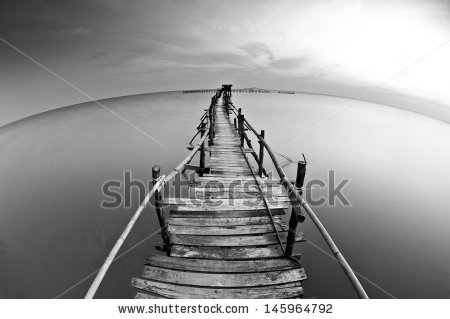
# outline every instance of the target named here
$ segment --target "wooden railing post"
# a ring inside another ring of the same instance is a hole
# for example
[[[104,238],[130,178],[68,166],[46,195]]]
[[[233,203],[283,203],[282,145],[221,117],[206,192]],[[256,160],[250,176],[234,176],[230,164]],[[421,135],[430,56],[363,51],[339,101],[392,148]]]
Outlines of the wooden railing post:
[[[259,164],[259,158],[255,151],[254,152],[253,147],[251,141],[247,135],[246,133],[245,138],[245,139],[247,143],[248,148],[252,149],[252,151],[251,153],[257,163]],[[268,176],[266,171],[263,167],[262,169],[262,172],[264,176]]]
[[[245,122],[243,113],[242,115],[241,113],[240,118],[240,146],[243,147],[244,147],[244,143],[245,129],[244,122]]]
[[[164,243],[164,247],[167,254],[169,253],[169,243],[170,241],[167,229],[167,224],[165,220],[164,216],[161,191],[157,190],[156,189],[154,195],[155,203],[155,207],[161,231],[162,238]],[[160,178],[160,166],[156,165],[152,168],[153,185],[155,185],[158,181],[159,176]]]
[[[295,240],[296,233],[296,229],[299,222],[303,222],[305,218],[301,210],[301,203],[297,202],[292,202],[292,211],[291,216],[289,222],[289,227],[285,253],[288,256],[292,256],[293,248]],[[304,180],[306,171],[306,162],[300,161],[298,163],[296,181],[294,186],[298,189],[303,187]]]
[[[214,121],[213,106],[211,105],[209,109],[209,140],[208,145],[210,146],[214,145],[213,141],[214,135]]]
[[[201,145],[200,152],[199,175],[202,176],[203,176],[204,171],[205,167],[205,141],[203,141],[203,142]],[[201,126],[201,137],[203,137],[206,132],[206,123],[202,123]]]
[[[238,119],[234,118],[234,127],[236,131],[238,129],[237,124],[237,120]]]
[[[259,142],[260,146],[259,157],[259,170],[258,172],[260,177],[263,177],[263,168],[264,150],[264,145],[260,140]],[[263,139],[265,138],[265,132],[266,131],[262,130],[261,131],[260,137]]]

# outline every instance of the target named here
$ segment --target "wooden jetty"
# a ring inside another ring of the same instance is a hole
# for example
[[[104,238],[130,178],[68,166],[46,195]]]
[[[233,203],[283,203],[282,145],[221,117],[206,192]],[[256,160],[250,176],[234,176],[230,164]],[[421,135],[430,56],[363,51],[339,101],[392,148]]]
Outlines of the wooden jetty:
[[[200,140],[179,166],[167,176],[160,176],[160,166],[153,166],[154,186],[131,220],[104,263],[86,296],[92,298],[125,239],[142,211],[154,195],[156,211],[161,229],[163,243],[156,248],[166,254],[150,254],[147,258],[141,276],[132,278],[131,285],[137,289],[135,298],[301,298],[303,294],[302,282],[307,278],[298,256],[293,256],[293,243],[305,241],[304,235],[296,230],[298,223],[305,219],[302,208],[307,212],[322,234],[361,298],[367,297],[361,285],[321,223],[300,195],[305,175],[306,161],[299,161],[295,185],[287,179],[273,152],[264,140],[265,132],[257,133],[244,117],[240,109],[236,109],[231,101],[231,85],[224,85],[215,94],[198,127]],[[195,170],[197,178],[189,184],[189,196],[182,198],[162,198],[162,187],[175,175],[186,169]],[[265,148],[272,160],[280,179],[270,180],[263,166]],[[246,131],[252,131],[259,140],[259,151],[254,149]],[[282,220],[286,210],[292,206],[292,212],[288,223]],[[198,151],[200,156],[198,167],[189,163]],[[210,160],[206,166],[207,153]],[[254,167],[249,156],[253,156]]]

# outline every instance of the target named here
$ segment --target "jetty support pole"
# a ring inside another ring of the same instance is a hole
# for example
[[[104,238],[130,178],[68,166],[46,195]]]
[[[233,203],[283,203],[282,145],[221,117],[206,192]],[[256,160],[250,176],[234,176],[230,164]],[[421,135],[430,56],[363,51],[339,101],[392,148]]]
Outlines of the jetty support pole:
[[[241,108],[239,108],[238,115],[238,132],[240,136],[240,146],[243,147],[244,147],[244,138],[245,130],[244,125],[245,119],[244,121],[244,116],[242,113]]]
[[[155,202],[155,207],[161,231],[162,238],[164,243],[164,248],[166,253],[169,254],[169,242],[170,242],[168,233],[167,228],[167,224],[165,220],[163,209],[161,190],[155,190],[154,196]],[[156,165],[152,168],[153,185],[155,185],[158,181],[159,176],[160,178],[160,166]]]
[[[237,122],[237,131],[240,136],[241,133],[241,115],[242,109],[240,108],[238,109]]]
[[[205,151],[206,147],[205,146],[206,142],[204,140],[200,148],[200,156],[199,171],[199,175],[202,177],[205,169]],[[203,137],[206,132],[206,123],[202,123],[201,126],[201,137]]]
[[[234,120],[234,127],[236,131],[238,129],[237,125],[237,121],[235,117]]]
[[[214,120],[213,109],[213,105],[211,105],[209,109],[209,140],[208,145],[210,146],[214,145],[213,139],[214,137]]]
[[[264,177],[263,172],[263,168],[264,150],[264,145],[260,140],[259,142],[260,146],[259,157],[259,163],[258,161],[259,170],[258,172],[260,177]],[[264,140],[265,136],[265,132],[266,131],[262,130],[261,131],[260,137]]]
[[[297,200],[294,202],[292,202],[292,211],[291,216],[289,222],[289,227],[285,253],[288,256],[292,256],[293,249],[295,241],[296,231],[299,222],[301,223],[305,220],[305,216],[303,214],[301,210],[301,204]],[[303,187],[306,171],[306,162],[299,160],[297,168],[297,174],[295,183],[295,187],[299,190],[300,195],[302,195],[301,187]]]

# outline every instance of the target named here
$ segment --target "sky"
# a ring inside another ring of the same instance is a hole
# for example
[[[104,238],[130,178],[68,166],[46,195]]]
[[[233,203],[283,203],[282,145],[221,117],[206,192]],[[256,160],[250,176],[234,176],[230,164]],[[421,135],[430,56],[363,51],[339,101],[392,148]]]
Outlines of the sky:
[[[341,0],[230,1],[198,0],[126,0],[0,0],[0,125],[40,112],[90,100],[131,94],[161,91],[218,87],[223,83],[231,83],[236,87],[256,87],[313,92],[362,99],[405,108],[450,122],[450,0]]]

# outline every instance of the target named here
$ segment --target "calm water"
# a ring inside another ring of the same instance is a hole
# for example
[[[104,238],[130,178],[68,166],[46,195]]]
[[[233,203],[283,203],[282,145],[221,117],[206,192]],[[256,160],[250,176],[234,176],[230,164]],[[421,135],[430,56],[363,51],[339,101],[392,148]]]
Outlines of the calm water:
[[[133,193],[133,207],[127,209],[105,210],[100,208],[102,183],[109,179],[121,179],[124,170],[132,171],[133,177],[145,180],[151,176],[151,165],[160,164],[166,174],[187,155],[186,144],[195,131],[195,127],[212,94],[161,93],[110,99],[103,103],[162,143],[164,147],[137,131],[97,105],[89,103],[62,109],[24,120],[0,129],[0,298],[53,298],[66,291],[100,266],[130,217],[139,204],[137,191]],[[343,192],[352,204],[345,207],[339,202],[334,206],[313,207],[352,266],[367,279],[360,279],[372,298],[388,298],[390,294],[399,298],[450,298],[449,249],[450,164],[450,125],[408,112],[370,103],[359,102],[318,128],[312,130],[317,124],[348,105],[351,100],[313,95],[233,94],[234,104],[243,108],[244,113],[257,129],[265,129],[267,139],[274,150],[298,161],[304,152],[308,160],[307,179],[320,178],[327,181],[328,171],[334,169],[338,181],[344,178],[351,179]],[[337,263],[318,248],[328,249],[312,224],[307,221],[300,227],[311,242],[298,244],[296,250],[303,255],[302,261],[309,278],[305,283],[306,297],[354,298],[354,293]],[[106,298],[129,298],[134,292],[129,286],[130,278],[140,273],[146,255],[155,252],[153,246],[161,241],[158,235],[141,242],[158,228],[154,211],[146,210],[122,250],[139,245],[114,263],[96,296]],[[64,294],[63,298],[82,298],[92,280],[92,276]],[[288,174],[294,178],[296,165],[282,161]],[[328,194],[322,189],[312,189],[313,198]]]

